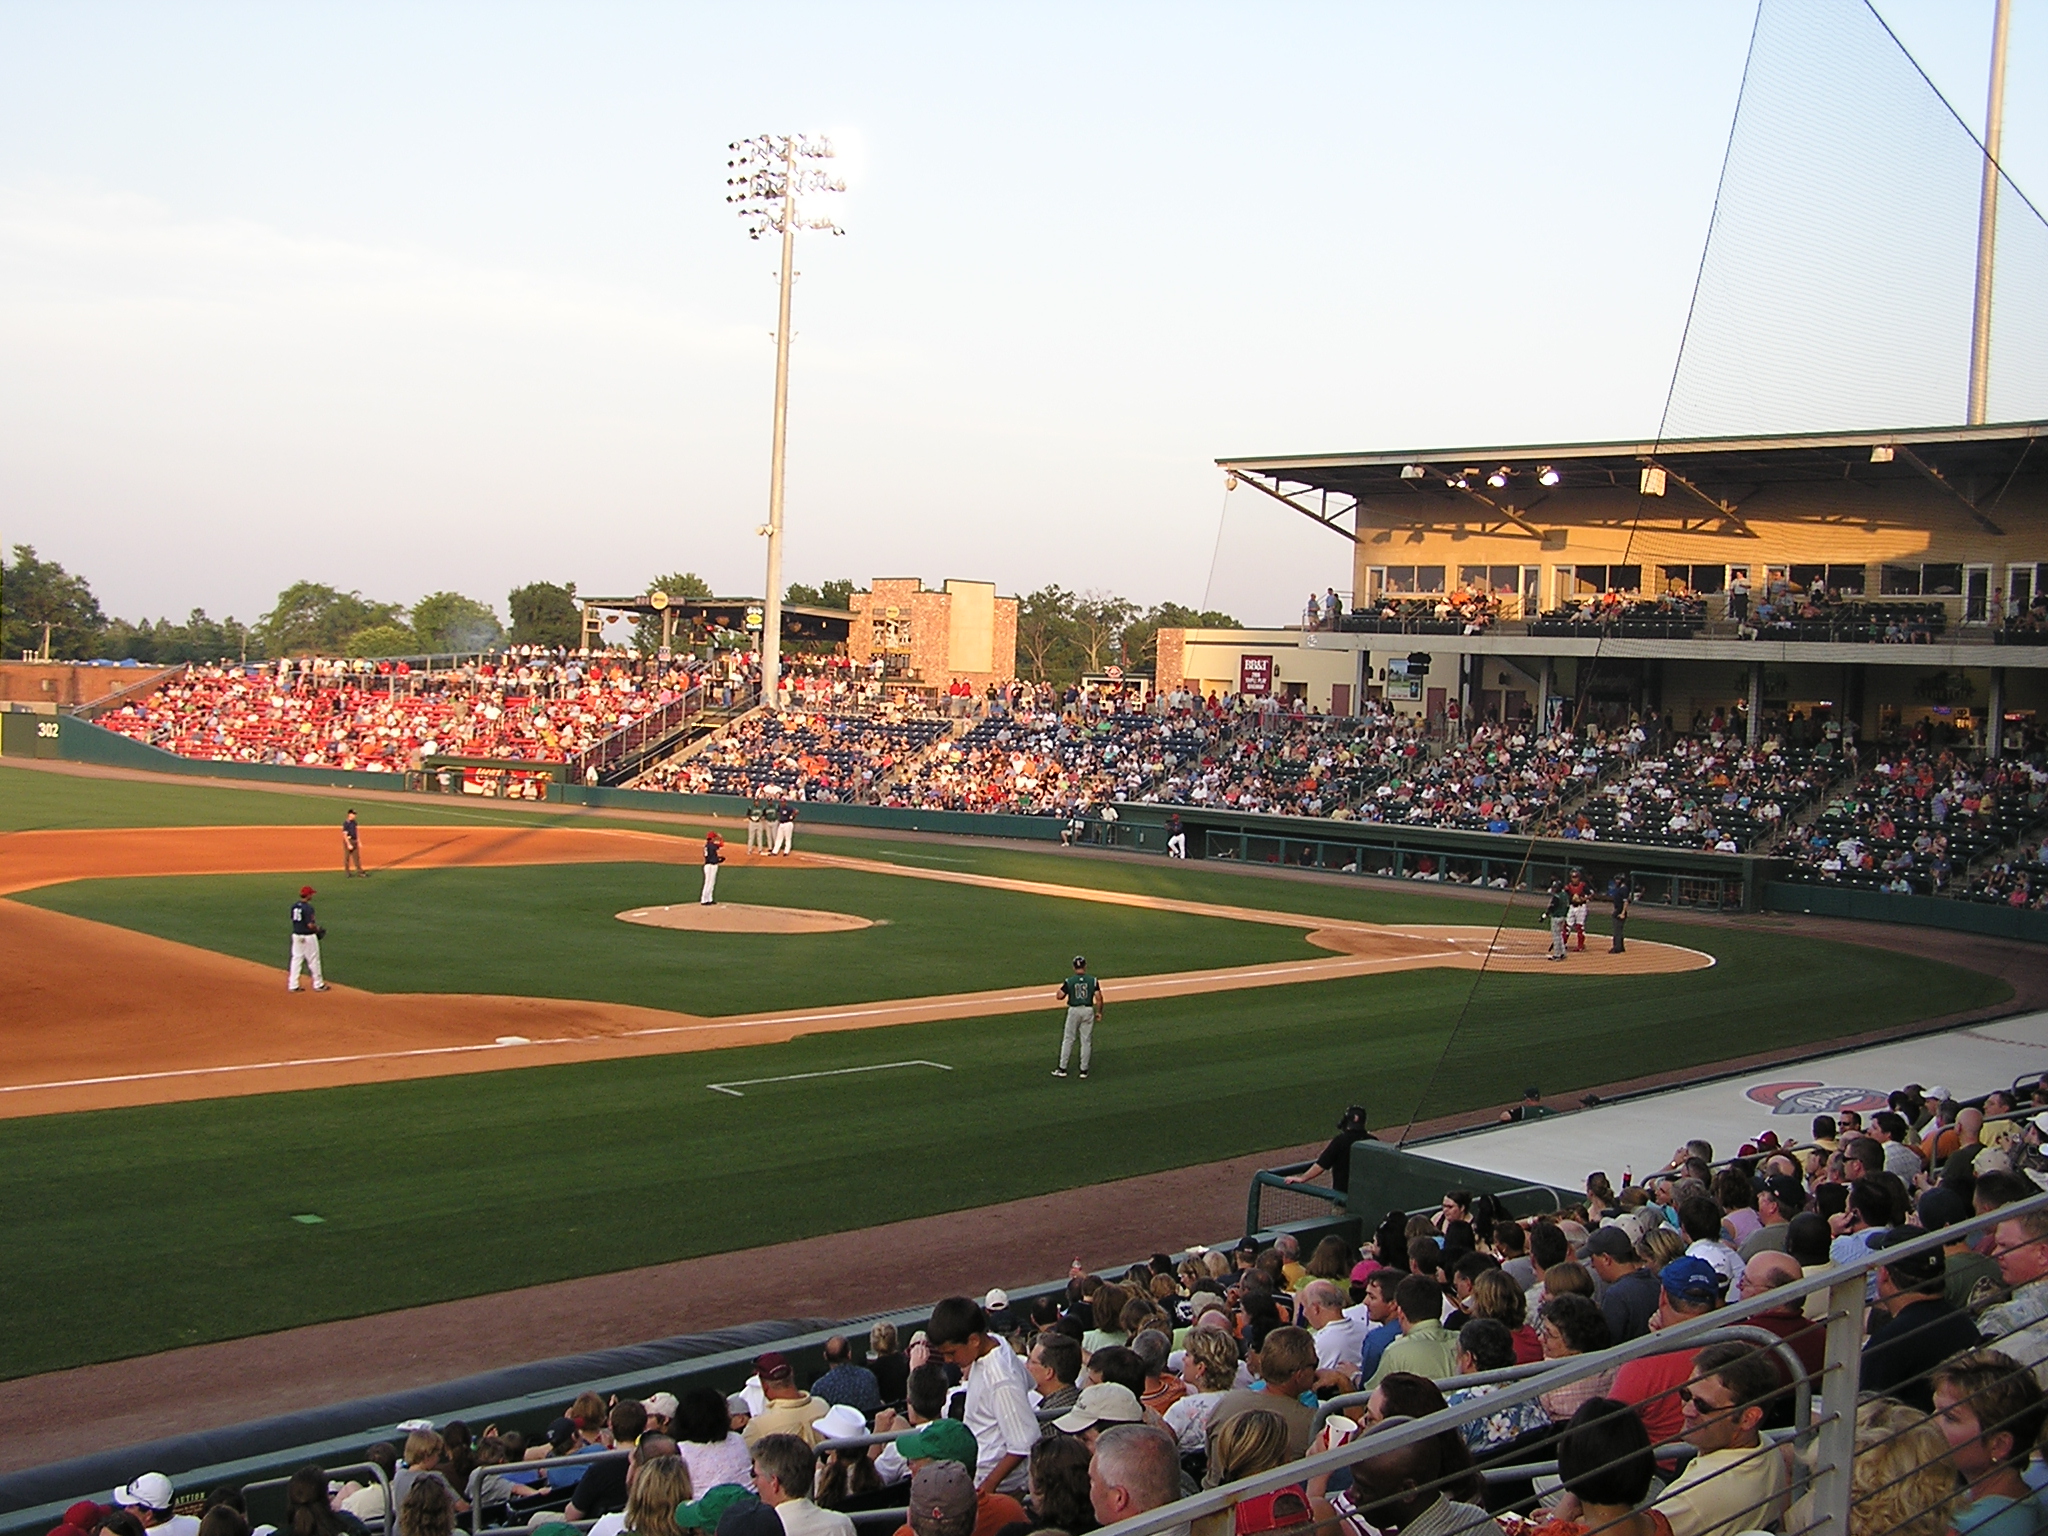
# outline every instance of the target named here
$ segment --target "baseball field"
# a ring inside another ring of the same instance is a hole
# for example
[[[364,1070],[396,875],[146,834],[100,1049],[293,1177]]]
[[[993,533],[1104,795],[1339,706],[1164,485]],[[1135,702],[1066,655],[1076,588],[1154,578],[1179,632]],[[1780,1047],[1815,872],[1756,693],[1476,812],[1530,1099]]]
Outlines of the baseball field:
[[[2,1377],[933,1214],[1301,1143],[1358,1100],[1381,1126],[1502,1104],[1534,1082],[1548,1094],[1997,1003],[2006,985],[1957,965],[1760,926],[1632,922],[1628,957],[1597,952],[1547,966],[1535,909],[1405,888],[943,840],[801,833],[791,859],[732,858],[718,891],[735,933],[620,919],[672,906],[694,921],[704,824],[429,801],[361,803],[369,880],[340,878],[335,797],[0,769],[0,968],[9,994],[0,1062],[0,1208],[14,1241],[0,1283]],[[1104,979],[1109,1003],[1089,1081],[1052,1079],[1060,1016],[1053,990],[1077,953]],[[330,992],[285,993],[286,908],[302,883],[316,886]]]

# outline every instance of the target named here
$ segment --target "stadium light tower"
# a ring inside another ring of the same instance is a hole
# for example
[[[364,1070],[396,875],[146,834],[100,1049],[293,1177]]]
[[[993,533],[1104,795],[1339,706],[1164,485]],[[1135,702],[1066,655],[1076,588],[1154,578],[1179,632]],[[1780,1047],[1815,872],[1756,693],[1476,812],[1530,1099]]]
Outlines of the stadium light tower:
[[[844,233],[831,219],[806,215],[799,200],[846,189],[818,163],[835,156],[829,140],[818,136],[762,135],[732,143],[728,201],[734,204],[752,239],[758,240],[772,231],[781,237],[776,369],[768,523],[760,530],[767,539],[766,587],[761,645],[761,687],[763,702],[776,704],[780,670],[783,506],[794,240],[799,229]]]
[[[1983,158],[1966,424],[1975,425],[1987,422],[1997,212],[1998,208],[2004,87],[2010,0],[1996,0]]]

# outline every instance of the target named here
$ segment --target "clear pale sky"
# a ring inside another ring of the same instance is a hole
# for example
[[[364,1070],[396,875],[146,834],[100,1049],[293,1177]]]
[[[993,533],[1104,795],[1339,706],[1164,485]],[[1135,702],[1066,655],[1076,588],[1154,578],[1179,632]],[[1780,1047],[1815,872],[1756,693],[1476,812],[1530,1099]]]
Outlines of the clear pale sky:
[[[1711,207],[1755,9],[1748,3],[696,7],[676,4],[105,4],[10,0],[0,22],[0,533],[89,576],[110,612],[255,616],[301,577],[402,601],[449,587],[502,606],[511,585],[573,579],[586,594],[639,591],[656,572],[692,568],[731,595],[761,590],[776,253],[748,240],[723,200],[727,140],[767,130],[829,131],[842,149],[844,239],[803,241],[798,267],[786,578],[981,577],[1018,592],[1049,582],[1286,619],[1310,586],[1348,585],[1347,544],[1240,489],[1219,551],[1220,455],[1618,437],[1656,430]],[[1991,0],[1884,0],[1880,8],[1968,120],[1981,127]],[[2005,164],[2036,196],[2048,170],[2048,19],[2020,2],[2013,25]]]

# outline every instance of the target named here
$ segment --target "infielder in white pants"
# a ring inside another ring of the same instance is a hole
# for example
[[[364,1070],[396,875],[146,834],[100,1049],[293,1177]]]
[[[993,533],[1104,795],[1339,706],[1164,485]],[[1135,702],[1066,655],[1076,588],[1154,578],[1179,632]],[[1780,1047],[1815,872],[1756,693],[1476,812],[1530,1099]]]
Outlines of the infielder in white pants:
[[[795,812],[793,803],[785,800],[777,806],[771,855],[789,855],[792,850],[793,827]]]
[[[1092,1039],[1094,1027],[1100,1020],[1105,1005],[1100,981],[1087,973],[1085,956],[1076,956],[1073,961],[1074,973],[1062,981],[1056,993],[1067,1002],[1059,1063],[1052,1075],[1065,1079],[1078,1035],[1080,1048],[1079,1074],[1082,1079],[1088,1078],[1092,1057]]]

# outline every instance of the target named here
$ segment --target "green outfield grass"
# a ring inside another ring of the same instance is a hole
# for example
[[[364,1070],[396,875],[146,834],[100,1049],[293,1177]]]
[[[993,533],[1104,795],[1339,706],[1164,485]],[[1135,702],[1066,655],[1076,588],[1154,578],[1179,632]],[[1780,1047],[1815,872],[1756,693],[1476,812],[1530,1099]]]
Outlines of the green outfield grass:
[[[621,922],[621,909],[695,901],[702,881],[698,867],[629,863],[397,870],[350,882],[313,872],[254,876],[140,878],[81,882],[26,893],[23,901],[271,965],[284,964],[289,904],[303,880],[316,882],[328,978],[381,992],[489,993],[595,999],[698,1014],[723,1015],[1044,983],[1049,993],[1079,953],[1105,978],[1329,955],[1286,928],[853,871],[775,865],[725,870],[718,891],[728,901],[845,912],[877,919],[877,926],[848,932],[783,936],[688,933]]]
[[[1509,1103],[1531,1081],[1558,1100],[1588,1086],[1991,1004],[2011,994],[1997,979],[1913,956],[1773,930],[1636,921],[1631,936],[1709,950],[1719,962],[1704,973],[1626,978],[1429,971],[1111,1006],[1091,1082],[1051,1080],[1059,1011],[808,1037],[782,1045],[0,1122],[0,1219],[11,1240],[0,1278],[0,1377],[977,1206],[1309,1141],[1355,1100],[1382,1126]],[[891,925],[847,935],[714,939],[618,924],[615,910],[694,895],[693,870],[630,864],[394,872],[348,884],[316,874],[335,975],[358,986],[599,996],[708,1013],[1054,979],[1077,948],[1114,976],[1310,952],[1289,931],[837,870],[727,870],[721,895],[887,916]],[[1369,920],[1536,924],[1534,909],[1384,884],[1289,880],[1223,869],[877,836],[827,837],[800,830],[799,844],[916,864]],[[281,965],[281,910],[301,875],[89,882],[31,893],[28,900]],[[335,800],[198,786],[135,784],[0,770],[0,816],[19,824],[25,786],[48,825],[255,824],[332,820]],[[731,1099],[705,1084],[922,1059],[948,1065],[753,1086]],[[425,804],[378,808],[389,824],[452,815],[539,820],[532,811]],[[1164,1231],[1133,1211],[1131,1249],[1214,1240],[1225,1233]],[[1827,1006],[1802,1002],[1821,978]]]

